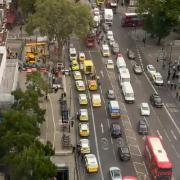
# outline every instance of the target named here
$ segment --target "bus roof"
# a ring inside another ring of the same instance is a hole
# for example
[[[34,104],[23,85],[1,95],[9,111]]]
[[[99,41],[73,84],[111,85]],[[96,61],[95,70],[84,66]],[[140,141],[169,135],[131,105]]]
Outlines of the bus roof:
[[[140,14],[134,12],[132,13],[125,13],[125,16],[136,16]]]
[[[162,145],[161,141],[159,137],[147,136],[147,141],[149,142],[150,148],[151,148],[153,153],[154,153],[155,158],[157,162],[158,167],[163,168],[172,168],[172,165],[168,157],[167,158],[167,154],[165,150]]]
[[[137,180],[137,178],[133,176],[125,176],[124,175],[123,180]]]
[[[119,68],[119,71],[121,78],[130,78],[130,74],[128,69],[126,68]]]

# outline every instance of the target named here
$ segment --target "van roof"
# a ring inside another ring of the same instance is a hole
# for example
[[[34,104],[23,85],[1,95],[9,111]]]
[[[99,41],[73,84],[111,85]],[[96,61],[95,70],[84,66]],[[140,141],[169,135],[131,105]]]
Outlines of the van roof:
[[[124,87],[122,88],[124,88],[129,92],[134,92],[132,86],[130,82],[124,82],[122,86]]]
[[[70,55],[72,53],[76,53],[76,49],[74,48],[70,48]]]
[[[130,74],[128,69],[124,67],[123,68],[119,68],[119,72],[122,79],[123,77],[126,78],[130,78]]]
[[[119,108],[119,104],[118,101],[112,100],[114,101],[110,101],[111,106],[113,106],[115,108]]]

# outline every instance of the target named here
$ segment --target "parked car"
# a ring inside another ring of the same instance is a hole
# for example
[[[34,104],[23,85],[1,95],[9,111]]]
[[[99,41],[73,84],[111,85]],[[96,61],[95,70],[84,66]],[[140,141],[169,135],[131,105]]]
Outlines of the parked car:
[[[111,135],[113,138],[117,138],[122,136],[122,133],[120,125],[117,123],[112,123],[110,129]]]
[[[150,114],[150,108],[148,104],[149,103],[144,102],[140,104],[140,112],[142,116],[149,116]]]
[[[120,168],[116,167],[111,167],[109,168],[110,176],[111,180],[122,180],[122,174]]]
[[[130,151],[128,146],[121,146],[123,147],[118,147],[118,155],[120,159],[120,160],[125,161],[127,161],[131,159],[131,156]]]
[[[133,70],[135,74],[142,74],[143,72],[141,65],[140,65],[136,63],[133,65]]]
[[[158,94],[152,94],[150,97],[150,101],[154,107],[162,108],[163,106],[162,100]]]
[[[111,100],[112,100],[116,99],[114,91],[111,89],[110,88],[107,92],[107,98]]]
[[[133,59],[134,61],[135,57],[135,54],[132,50],[128,49],[127,50],[127,56],[129,59]]]
[[[146,119],[141,119],[140,121],[139,119],[138,126],[138,133],[143,135],[147,135],[148,133],[148,126],[146,121],[144,120]]]

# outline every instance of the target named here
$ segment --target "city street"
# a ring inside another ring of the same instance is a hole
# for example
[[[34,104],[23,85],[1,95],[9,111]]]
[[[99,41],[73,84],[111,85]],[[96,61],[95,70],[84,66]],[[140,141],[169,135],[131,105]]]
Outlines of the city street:
[[[89,103],[88,108],[90,116],[90,136],[91,152],[96,154],[99,164],[99,173],[95,174],[87,174],[84,166],[79,157],[79,162],[81,179],[100,179],[104,180],[109,179],[109,168],[112,166],[118,166],[122,171],[123,176],[128,175],[136,175],[139,180],[149,180],[148,171],[146,168],[143,156],[144,144],[144,137],[137,134],[137,121],[142,118],[140,115],[140,102],[147,102],[150,104],[149,99],[150,95],[157,91],[162,98],[164,103],[164,108],[158,109],[150,106],[151,111],[151,115],[145,119],[149,126],[150,130],[150,135],[160,136],[170,159],[173,163],[174,171],[173,179],[180,179],[180,174],[177,168],[180,164],[180,155],[178,151],[180,148],[178,141],[180,133],[178,118],[179,112],[179,105],[173,101],[171,92],[165,87],[156,88],[152,83],[146,72],[140,76],[134,75],[132,68],[134,61],[130,60],[126,57],[126,49],[129,48],[136,52],[137,61],[143,64],[145,70],[147,63],[150,63],[145,56],[141,52],[138,46],[139,44],[134,41],[131,36],[131,32],[134,29],[125,29],[120,26],[120,20],[121,16],[118,14],[114,16],[113,30],[114,36],[120,47],[120,51],[123,55],[131,75],[131,81],[135,94],[135,104],[125,104],[124,100],[122,96],[121,89],[119,85],[117,69],[113,70],[107,70],[105,66],[106,60],[109,58],[102,58],[102,56],[99,47],[89,50],[84,48],[84,46],[79,44],[74,38],[73,43],[78,51],[83,51],[86,53],[87,59],[92,59],[95,65],[97,75],[100,75],[101,87],[97,92],[100,93],[103,103],[102,108],[93,108],[90,99],[92,92],[86,91],[89,98]],[[124,116],[118,121],[123,128],[123,136],[122,136],[124,143],[127,143],[130,149],[132,157],[130,162],[122,162],[117,155],[117,146],[121,143],[121,139],[114,140],[111,138],[109,129],[112,122],[117,120],[111,120],[107,111],[107,104],[106,93],[109,88],[114,90]],[[78,107],[79,105],[77,96],[74,96]],[[113,55],[112,58],[115,63],[115,58]]]

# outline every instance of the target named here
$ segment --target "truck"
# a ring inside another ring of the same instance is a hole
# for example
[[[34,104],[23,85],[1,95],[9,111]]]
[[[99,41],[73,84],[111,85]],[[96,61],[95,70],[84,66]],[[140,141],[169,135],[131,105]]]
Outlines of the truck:
[[[93,74],[94,72],[94,65],[92,60],[85,60],[83,65],[84,67],[84,73],[87,74]]]
[[[105,3],[105,7],[108,8],[112,9],[115,14],[116,12],[116,10],[118,6],[117,0],[106,0]]]
[[[108,110],[111,117],[111,118],[118,119],[120,118],[120,109],[118,101],[114,100],[112,100],[108,102]]]
[[[104,10],[104,20],[106,24],[111,25],[113,24],[113,13],[112,9],[106,8]]]
[[[130,82],[124,82],[122,85],[122,92],[124,96],[125,102],[129,103],[133,103],[135,101],[134,92]]]

